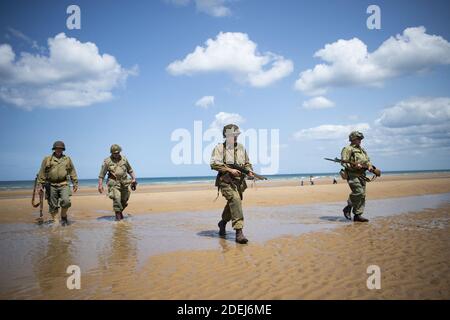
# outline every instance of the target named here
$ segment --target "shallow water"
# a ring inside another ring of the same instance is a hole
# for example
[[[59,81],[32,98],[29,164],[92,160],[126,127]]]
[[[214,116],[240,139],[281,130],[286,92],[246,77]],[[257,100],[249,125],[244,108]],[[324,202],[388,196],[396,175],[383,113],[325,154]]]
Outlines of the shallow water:
[[[129,262],[134,261],[132,269],[139,270],[151,256],[181,250],[200,250],[209,249],[225,251],[234,246],[234,233],[228,224],[227,241],[221,240],[218,236],[217,224],[220,214],[216,212],[190,212],[130,215],[122,222],[115,222],[108,211],[98,211],[99,217],[94,220],[84,220],[76,221],[65,227],[49,224],[40,225],[19,223],[0,225],[0,246],[1,260],[0,285],[0,297],[7,298],[29,296],[32,291],[34,296],[51,288],[55,276],[65,276],[65,271],[68,265],[78,265],[83,272],[107,269],[113,265],[118,267],[122,265],[132,272]],[[252,243],[263,243],[268,240],[287,235],[296,236],[306,232],[328,229],[350,223],[341,215],[344,202],[323,204],[244,208],[246,221],[245,233]],[[433,209],[450,202],[450,194],[441,194],[367,201],[365,216],[372,219],[409,212],[418,212],[428,208]]]

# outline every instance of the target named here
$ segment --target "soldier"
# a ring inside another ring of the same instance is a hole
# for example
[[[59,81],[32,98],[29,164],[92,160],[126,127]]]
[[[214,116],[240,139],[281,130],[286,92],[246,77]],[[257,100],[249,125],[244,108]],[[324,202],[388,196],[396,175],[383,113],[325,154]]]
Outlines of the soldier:
[[[42,162],[38,177],[38,182],[40,186],[40,192],[44,192],[44,188],[46,188],[49,211],[52,217],[51,221],[55,221],[56,216],[58,212],[59,207],[61,207],[61,224],[64,225],[68,224],[67,215],[68,208],[72,205],[70,199],[71,193],[69,183],[69,179],[72,181],[74,194],[78,188],[78,180],[75,168],[71,159],[62,153],[65,151],[65,144],[61,141],[56,141],[53,145],[53,151],[52,155],[46,156]]]
[[[227,201],[227,203],[222,214],[222,218],[218,224],[219,228],[219,235],[224,238],[227,232],[225,231],[227,222],[231,220],[233,229],[237,230],[235,240],[237,243],[244,244],[248,242],[248,240],[243,233],[244,220],[242,206],[243,193],[247,187],[244,177],[240,171],[229,167],[225,164],[237,164],[242,166],[248,170],[253,170],[246,151],[242,144],[237,143],[237,138],[240,133],[238,126],[230,123],[223,128],[223,136],[226,140],[225,142],[217,145],[213,150],[210,164],[212,169],[218,171],[216,181],[216,185]],[[253,172],[250,171],[249,176],[253,177]]]
[[[361,142],[365,135],[358,131],[352,131],[349,136],[350,145],[344,147],[341,153],[341,159],[345,161],[351,161],[357,164],[353,166],[349,164],[342,164],[344,167],[344,176],[346,178],[352,192],[350,194],[348,200],[348,205],[343,210],[344,214],[347,219],[351,220],[351,212],[353,207],[354,221],[357,222],[368,222],[369,220],[362,217],[365,205],[366,189],[366,184],[367,178],[365,174],[366,170],[373,171],[374,169],[367,153],[361,146]]]
[[[113,200],[113,207],[115,214],[116,221],[123,220],[123,211],[127,206],[130,195],[129,186],[136,186],[136,178],[133,170],[127,159],[122,155],[120,153],[122,149],[119,145],[113,144],[110,149],[111,156],[105,159],[102,166],[99,174],[98,187],[98,192],[103,193],[103,179],[108,172],[107,186],[108,186],[108,197]],[[131,182],[128,178],[128,173],[131,177]]]

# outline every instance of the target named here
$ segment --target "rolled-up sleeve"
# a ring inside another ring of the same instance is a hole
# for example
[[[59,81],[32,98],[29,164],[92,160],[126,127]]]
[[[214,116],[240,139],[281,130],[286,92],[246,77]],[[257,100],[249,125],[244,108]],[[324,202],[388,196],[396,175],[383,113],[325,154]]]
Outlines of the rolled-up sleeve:
[[[226,171],[226,167],[223,162],[223,147],[220,147],[220,144],[213,149],[213,150],[210,162],[210,166],[212,170],[220,171],[221,172]]]
[[[100,179],[104,179],[105,176],[108,170],[107,164],[106,161],[104,161],[100,170],[100,172],[98,178]]]

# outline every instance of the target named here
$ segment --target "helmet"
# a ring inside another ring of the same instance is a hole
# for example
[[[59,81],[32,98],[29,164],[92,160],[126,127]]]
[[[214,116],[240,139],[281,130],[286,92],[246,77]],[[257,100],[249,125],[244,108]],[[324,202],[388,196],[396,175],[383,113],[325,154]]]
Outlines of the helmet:
[[[57,149],[58,148],[64,150],[65,150],[65,145],[63,141],[58,141],[54,142],[52,149],[53,150]]]
[[[229,134],[237,136],[238,135],[241,133],[238,126],[234,124],[229,124],[225,126],[224,125],[223,132],[223,136],[225,139],[226,135],[230,135]]]
[[[359,131],[352,131],[349,135],[349,141],[351,141],[355,139],[362,139],[360,140],[364,139],[364,134]]]
[[[113,144],[110,148],[110,152],[113,153],[120,153],[122,149],[121,148],[119,145],[115,144]]]

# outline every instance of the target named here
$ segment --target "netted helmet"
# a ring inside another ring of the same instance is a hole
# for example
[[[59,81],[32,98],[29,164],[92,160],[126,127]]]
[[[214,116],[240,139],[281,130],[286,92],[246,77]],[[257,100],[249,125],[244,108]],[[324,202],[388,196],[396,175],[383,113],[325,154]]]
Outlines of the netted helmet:
[[[225,126],[224,125],[223,131],[223,135],[224,139],[227,135],[232,135],[236,136],[240,134],[241,133],[238,126],[234,124],[229,124]]]
[[[52,150],[59,149],[65,150],[65,145],[63,141],[58,141],[54,142],[52,149]]]
[[[110,149],[110,151],[112,154],[115,153],[120,153],[121,151],[122,150],[120,146],[116,144],[113,144]]]
[[[362,139],[360,140],[364,139],[364,134],[359,131],[352,131],[349,135],[349,141],[351,141],[355,139]]]

